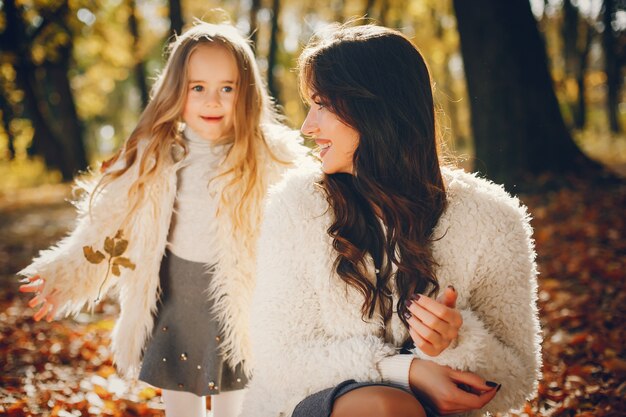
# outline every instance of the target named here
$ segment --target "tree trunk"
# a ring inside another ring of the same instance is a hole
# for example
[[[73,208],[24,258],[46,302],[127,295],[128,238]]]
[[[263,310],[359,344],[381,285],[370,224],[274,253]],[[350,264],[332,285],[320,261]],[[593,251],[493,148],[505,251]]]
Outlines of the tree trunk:
[[[261,7],[261,0],[253,0],[251,5],[249,14],[250,28],[250,39],[252,43],[255,53],[256,53],[258,49],[257,45],[258,37],[258,13]]]
[[[477,0],[470,2],[463,0],[453,0],[457,21],[471,107],[471,117],[476,153],[476,168],[489,177],[510,187],[526,175],[547,172],[559,173],[596,165],[581,153],[572,140],[561,115],[548,70],[546,51],[528,0]]]
[[[583,129],[586,123],[586,110],[585,79],[588,63],[588,56],[591,48],[592,34],[593,29],[589,24],[585,24],[585,30],[583,44],[581,46],[580,57],[576,74],[578,89],[578,94],[576,110],[574,113],[575,117],[575,125],[577,129]]]
[[[147,106],[149,99],[149,93],[145,75],[145,70],[143,58],[139,53],[139,45],[140,39],[137,15],[136,0],[129,0],[128,4],[129,10],[129,17],[128,24],[129,30],[133,38],[133,50],[135,63],[134,70],[135,81],[140,94],[142,109]]]
[[[616,133],[620,131],[620,127],[618,117],[619,93],[621,85],[620,68],[620,64],[617,58],[615,36],[612,24],[613,18],[615,14],[615,4],[614,0],[604,0],[603,13],[604,32],[603,33],[603,43],[605,58],[605,70],[607,78],[607,108],[610,127],[611,131]]]
[[[570,0],[565,0],[563,4],[563,24],[562,31],[563,47],[563,53],[565,64],[565,71],[566,77],[571,77],[576,80],[578,91],[577,97],[572,100],[568,100],[568,105],[571,110],[573,117],[574,126],[578,129],[583,129],[586,121],[586,108],[585,85],[584,80],[587,67],[587,59],[591,44],[591,37],[592,29],[585,19],[581,17],[578,8],[574,6]]]
[[[580,16],[577,8],[572,4],[571,0],[564,0],[563,5],[563,24],[561,30],[563,45],[563,52],[564,56],[566,73],[570,74],[574,73],[578,63],[578,50],[577,45],[579,37],[579,28]]]
[[[34,78],[34,68],[28,63],[22,61],[16,65],[16,82],[18,86],[24,93],[24,103],[26,116],[30,119],[34,129],[34,135],[31,146],[30,153],[43,156],[46,166],[50,168],[56,168],[60,170],[64,181],[70,181],[73,177],[73,171],[65,164],[63,147],[56,135],[49,126],[44,116],[45,103],[40,100],[34,86],[36,82]]]
[[[580,15],[577,8],[572,4],[571,0],[564,0],[562,8],[563,17],[563,21],[561,29],[561,35],[563,46],[564,72],[566,80],[572,77],[578,81],[577,72],[580,65],[580,57],[578,53]],[[566,93],[566,100],[573,117],[574,125],[578,127],[583,116],[579,112],[579,108],[581,93],[584,97],[584,92],[579,90],[576,98],[571,97]]]
[[[367,18],[373,18],[373,9],[375,4],[375,0],[367,0],[364,10],[365,11],[361,14],[363,15]]]
[[[379,19],[380,25],[385,26],[389,25],[388,24],[388,15],[390,7],[389,6],[389,1],[387,0],[381,0],[380,7]]]
[[[276,65],[278,50],[279,21],[280,7],[280,0],[273,0],[272,6],[271,29],[270,43],[268,57],[268,71],[267,75],[268,83],[268,88],[272,97],[275,99],[277,104],[280,103],[279,91],[278,88],[277,81],[274,75],[274,69]]]
[[[13,110],[10,103],[6,98],[3,91],[0,95],[0,110],[2,113],[2,125],[5,132],[7,136],[7,146],[8,156],[11,161],[15,158],[14,138],[10,126],[10,122],[13,118]]]
[[[182,9],[181,0],[169,0],[169,7],[170,29],[170,35],[180,35],[182,32],[183,24]]]
[[[3,5],[7,23],[5,30],[1,35],[2,39],[3,50],[14,57],[16,76],[16,86],[24,92],[23,109],[24,114],[32,123],[34,130],[33,141],[27,152],[31,155],[35,154],[43,157],[47,167],[60,169],[64,181],[72,179],[74,172],[65,162],[63,145],[47,121],[45,115],[48,110],[47,105],[37,92],[36,88],[39,84],[35,76],[35,67],[29,59],[30,39],[23,20],[21,11],[14,0],[6,0]]]
[[[345,1],[343,0],[336,0],[332,2],[333,14],[333,20],[336,22],[343,22],[345,17],[344,9],[345,7]]]
[[[86,169],[88,165],[84,143],[82,122],[80,121],[75,105],[73,92],[70,85],[69,74],[72,57],[72,44],[58,48],[59,58],[59,62],[46,64],[47,74],[52,87],[58,94],[59,100],[56,115],[57,115],[56,124],[58,132],[57,136],[64,149],[64,163],[68,170],[74,175],[79,171]]]

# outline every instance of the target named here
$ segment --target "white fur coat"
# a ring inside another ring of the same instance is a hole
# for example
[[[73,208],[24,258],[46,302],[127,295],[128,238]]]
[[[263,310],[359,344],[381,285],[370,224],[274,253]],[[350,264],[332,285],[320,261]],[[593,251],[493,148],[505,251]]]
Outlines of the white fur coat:
[[[271,190],[259,240],[257,282],[251,314],[251,333],[254,375],[244,405],[242,417],[289,417],[297,403],[309,395],[349,379],[360,381],[380,381],[382,377],[378,364],[384,358],[395,353],[409,335],[395,313],[385,335],[383,322],[377,317],[366,322],[361,317],[362,296],[338,277],[333,267],[336,256],[327,229],[331,222],[331,214],[323,193],[314,183],[321,177],[318,171],[299,169],[290,171],[282,182]],[[458,369],[473,371],[485,378],[503,384],[496,397],[481,412],[503,412],[520,405],[535,392],[540,370],[540,333],[536,305],[536,277],[535,256],[527,212],[517,199],[511,197],[499,186],[459,170],[443,169],[448,205],[435,230],[434,257],[439,266],[435,273],[442,288],[452,283],[458,292],[457,304],[464,322],[456,345],[433,359],[416,350],[416,356]],[[373,263],[367,268],[373,274]]]
[[[124,256],[136,265],[135,269],[121,268],[121,276],[110,275],[102,288],[102,295],[111,290],[118,294],[121,310],[112,335],[112,348],[115,362],[121,373],[131,378],[137,378],[144,346],[153,331],[153,316],[156,311],[159,291],[159,269],[165,249],[176,192],[176,172],[182,162],[171,161],[146,187],[146,199],[128,222],[123,235],[130,242]],[[97,180],[79,182],[78,186],[87,191],[86,196],[77,205],[79,215],[76,228],[55,246],[41,252],[37,258],[18,274],[28,277],[38,275],[46,279],[44,296],[55,290],[59,306],[58,315],[76,314],[86,305],[94,307],[99,287],[107,272],[107,261],[92,265],[83,254],[83,246],[90,246],[103,252],[104,237],[114,237],[128,211],[127,197],[129,189],[139,174],[137,162],[121,176],[95,195],[89,212],[89,197]],[[239,236],[233,233],[232,224],[226,210],[222,210],[214,223],[217,243],[214,276],[207,291],[215,300],[215,309],[224,337],[220,345],[227,361],[233,366],[249,357],[248,327],[249,307],[254,284],[253,277],[255,254],[245,248],[250,236]],[[289,164],[280,164],[265,154],[259,164],[270,185],[277,182],[288,167],[304,162],[307,149],[300,145],[297,132],[273,126],[266,128],[266,138],[273,153],[278,159]],[[261,219],[262,207],[256,207],[257,213],[250,213],[251,219]],[[221,182],[212,182],[217,189],[230,178],[222,178]],[[249,367],[245,366],[245,370],[249,375]]]

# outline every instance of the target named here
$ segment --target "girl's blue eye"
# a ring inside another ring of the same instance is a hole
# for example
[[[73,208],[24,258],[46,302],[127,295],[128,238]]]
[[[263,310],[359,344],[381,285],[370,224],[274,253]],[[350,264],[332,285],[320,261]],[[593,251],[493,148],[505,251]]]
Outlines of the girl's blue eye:
[[[320,110],[324,108],[326,106],[322,103],[318,102],[314,102],[314,104],[318,106],[318,110],[319,108]]]
[[[224,86],[226,87],[222,87],[222,91],[228,93],[233,91],[233,87],[229,86]]]
[[[202,92],[204,89],[204,87],[200,85],[197,85],[192,87],[192,90],[196,92]]]

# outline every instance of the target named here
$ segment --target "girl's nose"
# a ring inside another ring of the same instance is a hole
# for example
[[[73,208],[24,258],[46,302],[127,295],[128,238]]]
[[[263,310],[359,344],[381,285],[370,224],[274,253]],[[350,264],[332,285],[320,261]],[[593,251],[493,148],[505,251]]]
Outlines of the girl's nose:
[[[215,91],[212,91],[208,90],[206,96],[205,101],[205,105],[211,107],[215,107],[220,105],[219,93]]]
[[[319,132],[319,127],[315,117],[310,109],[300,129],[302,134],[306,136],[316,136]]]

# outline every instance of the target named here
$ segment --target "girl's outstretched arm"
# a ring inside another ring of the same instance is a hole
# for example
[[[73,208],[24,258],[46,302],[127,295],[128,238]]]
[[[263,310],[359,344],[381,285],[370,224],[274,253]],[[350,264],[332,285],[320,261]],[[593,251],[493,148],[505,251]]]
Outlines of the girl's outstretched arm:
[[[29,266],[18,272],[25,283],[19,291],[36,294],[29,304],[32,307],[42,304],[33,317],[38,320],[44,317],[49,321],[59,314],[78,313],[86,303],[92,308],[134,263],[125,251],[129,241],[120,228],[127,212],[128,191],[136,175],[136,167],[131,167],[121,176],[93,194],[99,178],[95,176],[86,180],[77,180],[75,188],[82,192],[83,196],[75,205],[77,209],[77,222],[73,231],[55,245],[46,250],[42,250]],[[109,169],[120,169],[114,166]]]

